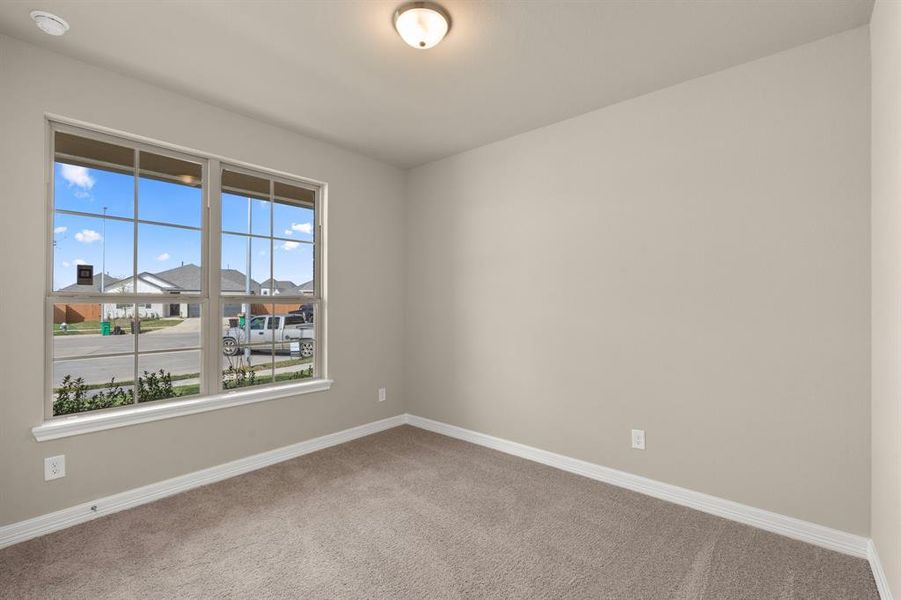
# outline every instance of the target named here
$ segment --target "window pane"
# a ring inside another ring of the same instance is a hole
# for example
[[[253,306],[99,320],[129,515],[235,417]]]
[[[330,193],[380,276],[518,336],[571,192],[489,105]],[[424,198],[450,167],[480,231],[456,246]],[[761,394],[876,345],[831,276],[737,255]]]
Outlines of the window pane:
[[[274,276],[277,286],[276,290],[279,295],[297,295],[310,294],[314,293],[313,278],[314,263],[313,250],[313,245],[308,243],[276,240],[274,254]]]
[[[121,293],[123,286],[130,282],[133,271],[133,222],[55,213],[54,218],[54,269],[53,278],[55,291],[72,291],[95,293],[101,291],[101,283],[104,293]],[[91,264],[94,268],[94,285],[76,286],[78,265]]]
[[[222,239],[221,274],[221,288],[223,293],[232,293],[262,295],[260,283],[270,279],[270,240],[237,235],[223,234]],[[249,283],[245,274],[250,273]],[[266,285],[266,296],[270,285]]]
[[[277,237],[286,237],[299,240],[312,241],[314,236],[315,214],[313,209],[315,196],[313,191],[281,183],[276,181],[274,185],[275,194],[273,235]]]
[[[74,302],[55,304],[53,308],[53,351],[55,359],[72,357],[85,358],[99,355],[134,352],[134,339],[131,333],[131,319],[121,315],[132,314],[134,309],[132,304],[122,304],[118,309],[116,304],[99,304]],[[106,316],[107,324],[102,323]]]
[[[272,344],[250,344],[242,347],[241,353],[231,356],[223,356],[222,363],[222,384],[223,390],[229,390],[267,384],[272,382]]]
[[[272,368],[272,345],[276,331],[271,330],[272,318],[272,305],[255,304],[229,305],[224,305],[222,375],[223,389],[233,389],[271,382]]]
[[[291,309],[284,315],[283,326],[284,330],[281,343],[276,344],[275,375],[275,380],[279,382],[310,378],[314,376],[315,338],[315,329],[314,325],[316,308],[315,302],[299,305],[282,305],[287,309]]]
[[[139,219],[197,227],[201,227],[202,213],[201,165],[141,151],[140,158],[140,173],[138,203],[138,213]]]
[[[201,231],[141,223],[138,229],[138,293],[199,293],[201,289]]]
[[[140,317],[140,333],[137,347],[140,352],[167,350],[177,350],[200,347],[202,343],[201,332],[201,304],[173,303],[167,303],[163,297],[159,303],[142,304],[138,305],[138,313]]]
[[[270,235],[270,204],[268,200],[262,200],[222,193],[222,230],[266,236]]]
[[[261,235],[271,235],[270,195],[270,183],[268,179],[238,173],[225,169],[222,173],[222,229],[242,233],[251,233]]]
[[[53,363],[53,415],[69,414],[126,405],[133,403],[132,381],[134,370],[134,355],[94,359],[88,358],[57,361]]]
[[[180,352],[149,354],[140,354],[138,360],[138,370],[139,376],[137,390],[137,399],[139,403],[198,394],[200,389],[201,366],[201,352],[197,350]]]
[[[134,151],[129,148],[58,132],[55,136],[54,197],[55,208],[61,209],[131,218],[134,213]]]
[[[264,200],[268,200],[270,196],[270,184],[269,179],[252,175],[241,173],[227,169],[223,169],[222,174],[222,191],[246,197],[251,197]]]

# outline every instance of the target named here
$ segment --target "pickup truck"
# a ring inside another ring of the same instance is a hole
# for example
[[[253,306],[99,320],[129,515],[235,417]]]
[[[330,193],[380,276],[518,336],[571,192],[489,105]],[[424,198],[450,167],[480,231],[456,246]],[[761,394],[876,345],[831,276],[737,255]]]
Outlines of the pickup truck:
[[[275,351],[297,352],[301,358],[311,358],[314,353],[314,324],[309,322],[302,314],[288,314],[288,315],[260,316],[251,316],[249,331],[249,342],[252,351],[259,343],[261,351],[264,345],[275,340]],[[239,353],[248,342],[245,329],[241,327],[227,327],[223,334],[223,353],[228,356],[233,356]]]

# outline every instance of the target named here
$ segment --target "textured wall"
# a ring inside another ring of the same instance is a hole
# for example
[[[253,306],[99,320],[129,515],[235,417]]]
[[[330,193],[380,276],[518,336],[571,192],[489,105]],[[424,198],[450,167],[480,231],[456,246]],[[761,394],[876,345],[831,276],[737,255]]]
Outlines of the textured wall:
[[[872,468],[872,498],[871,533],[891,588],[896,596],[901,593],[901,492],[898,487],[901,476],[901,328],[901,3],[880,0],[875,6],[871,22],[872,111]]]
[[[407,182],[407,264],[405,394],[409,412],[860,534],[869,533],[870,374],[869,101],[868,31],[860,28],[413,169]],[[647,430],[647,451],[629,448],[630,428]]]
[[[0,288],[0,310],[8,334],[16,323],[15,343],[0,343],[0,525],[403,412],[401,353],[403,320],[401,311],[403,172],[370,159],[326,145],[0,35],[0,155],[5,256],[0,268],[4,283]],[[35,442],[29,429],[42,421],[43,306],[46,250],[44,177],[45,145],[44,112],[56,114],[329,182],[329,368],[335,383],[330,391],[261,403],[41,443]],[[67,454],[67,477],[50,482],[43,482],[43,456]],[[388,401],[377,403],[377,388],[388,386]]]

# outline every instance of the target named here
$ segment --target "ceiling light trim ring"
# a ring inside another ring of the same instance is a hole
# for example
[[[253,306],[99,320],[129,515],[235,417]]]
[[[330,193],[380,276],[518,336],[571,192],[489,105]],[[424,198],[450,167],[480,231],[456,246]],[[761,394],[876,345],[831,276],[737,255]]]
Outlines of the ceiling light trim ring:
[[[428,49],[435,46],[443,40],[451,30],[453,22],[449,12],[441,5],[436,2],[428,1],[412,1],[400,5],[394,12],[392,18],[392,24],[395,30],[408,45],[417,49]],[[415,45],[406,39],[398,27],[398,19],[405,13],[413,9],[424,9],[433,11],[443,18],[446,24],[446,29],[440,39],[432,45],[426,46],[421,44]]]

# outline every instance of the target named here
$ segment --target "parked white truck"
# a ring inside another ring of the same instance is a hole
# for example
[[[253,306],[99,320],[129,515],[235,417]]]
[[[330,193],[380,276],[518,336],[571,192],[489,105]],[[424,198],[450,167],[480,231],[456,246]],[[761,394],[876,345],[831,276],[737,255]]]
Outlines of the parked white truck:
[[[251,350],[258,349],[262,351],[268,347],[264,345],[274,341],[276,351],[289,352],[302,358],[311,358],[314,353],[314,323],[308,322],[304,314],[289,314],[269,316],[253,316],[250,321],[248,333],[243,326],[230,326],[225,329],[223,336],[223,353],[228,356],[234,356],[249,346]]]

